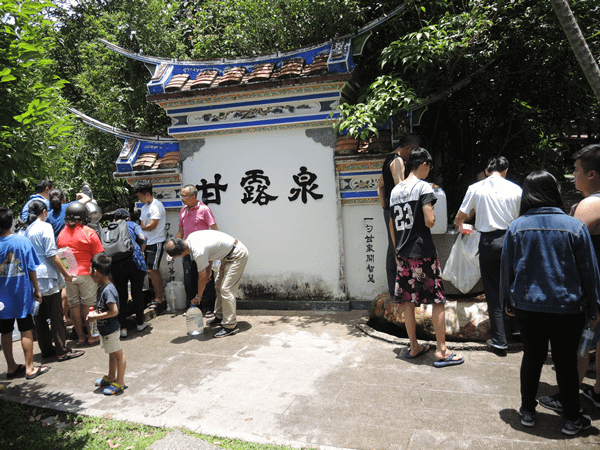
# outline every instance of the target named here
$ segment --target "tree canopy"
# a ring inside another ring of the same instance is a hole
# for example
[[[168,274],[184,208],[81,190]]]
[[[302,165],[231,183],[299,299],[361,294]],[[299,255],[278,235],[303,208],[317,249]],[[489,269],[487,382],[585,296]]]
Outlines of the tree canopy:
[[[183,59],[203,59],[247,57],[319,43],[354,31],[405,2],[407,8],[375,31],[357,62],[358,78],[363,87],[354,103],[342,106],[343,120],[339,127],[366,136],[392,115],[403,116],[410,110],[416,118],[419,104],[427,108],[414,130],[423,137],[423,145],[434,153],[439,163],[435,171],[442,177],[451,207],[464,192],[465,186],[491,156],[503,154],[509,158],[512,173],[519,175],[543,166],[558,175],[564,174],[571,150],[563,138],[575,123],[597,123],[597,104],[550,3],[530,0],[288,0],[276,1],[254,0],[104,0],[56,1],[54,6],[44,0],[0,1],[5,27],[0,46],[0,90],[3,100],[0,127],[4,152],[0,156],[0,190],[8,202],[24,202],[34,180],[47,175],[72,195],[86,182],[104,207],[127,206],[133,199],[125,182],[111,178],[122,143],[115,138],[71,119],[65,111],[68,104],[103,122],[136,132],[165,135],[169,121],[161,108],[146,101],[149,73],[142,63],[115,54],[98,42],[99,37],[138,53]],[[600,53],[600,2],[572,0],[572,10],[594,56]]]

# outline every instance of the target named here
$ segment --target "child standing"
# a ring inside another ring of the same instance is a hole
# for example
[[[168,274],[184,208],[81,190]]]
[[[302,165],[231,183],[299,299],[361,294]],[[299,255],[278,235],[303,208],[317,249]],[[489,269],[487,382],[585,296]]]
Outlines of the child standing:
[[[95,385],[101,387],[107,387],[103,390],[105,395],[113,395],[121,393],[127,387],[124,383],[124,374],[126,366],[126,360],[120,340],[120,325],[118,319],[118,293],[110,278],[111,270],[111,258],[103,253],[98,253],[91,260],[91,278],[98,284],[97,299],[95,310],[89,313],[88,318],[90,322],[97,321],[98,328],[101,338],[101,345],[109,355],[109,371],[107,375],[96,381]]]

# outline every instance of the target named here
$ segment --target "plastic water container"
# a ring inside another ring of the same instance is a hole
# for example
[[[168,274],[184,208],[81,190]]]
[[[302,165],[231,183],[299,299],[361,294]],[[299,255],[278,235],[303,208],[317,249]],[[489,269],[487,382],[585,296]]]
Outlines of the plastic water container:
[[[89,332],[92,337],[100,336],[99,335],[97,321],[88,321],[89,327]],[[92,312],[96,309],[92,306],[93,307],[89,307],[89,311]]]
[[[185,309],[187,305],[185,289],[183,282],[179,281],[171,281],[166,285],[165,290],[165,294],[168,306],[170,310],[180,310]]]
[[[192,336],[196,336],[202,334],[204,324],[203,320],[203,316],[201,310],[196,306],[192,304],[187,311],[186,315],[186,319],[187,333]]]
[[[434,206],[434,211],[436,219],[435,225],[431,229],[431,234],[445,234],[447,230],[448,226],[447,201],[446,195],[442,188],[434,188],[434,194],[437,199],[437,201]]]

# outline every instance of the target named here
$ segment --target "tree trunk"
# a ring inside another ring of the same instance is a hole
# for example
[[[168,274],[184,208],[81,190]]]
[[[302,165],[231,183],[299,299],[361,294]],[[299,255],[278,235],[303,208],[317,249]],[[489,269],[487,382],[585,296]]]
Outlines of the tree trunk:
[[[566,35],[572,49],[598,101],[600,102],[600,70],[590,50],[573,14],[569,5],[568,0],[551,0],[553,7]]]

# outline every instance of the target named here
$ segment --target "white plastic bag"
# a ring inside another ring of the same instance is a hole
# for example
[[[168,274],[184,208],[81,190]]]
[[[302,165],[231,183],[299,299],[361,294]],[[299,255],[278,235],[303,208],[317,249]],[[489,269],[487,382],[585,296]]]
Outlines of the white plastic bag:
[[[453,246],[448,258],[442,274],[443,279],[451,282],[457,289],[466,294],[473,288],[480,278],[480,273],[478,252],[478,248],[480,237],[480,232],[474,231],[469,235],[465,235],[459,234]]]

